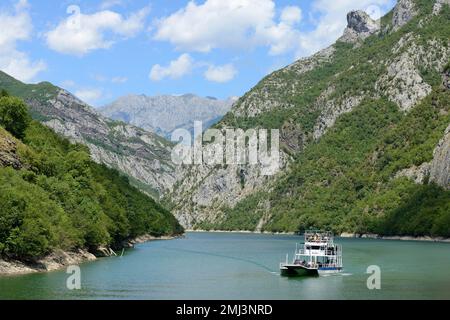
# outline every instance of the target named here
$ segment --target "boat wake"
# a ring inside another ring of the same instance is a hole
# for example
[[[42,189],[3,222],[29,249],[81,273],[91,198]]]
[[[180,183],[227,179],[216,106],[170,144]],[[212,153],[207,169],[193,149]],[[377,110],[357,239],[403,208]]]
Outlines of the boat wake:
[[[269,272],[270,273],[276,273],[274,270],[262,264],[252,260],[236,257],[219,254],[207,252],[197,251],[193,250],[183,249],[168,247],[164,247],[164,249],[182,252],[187,252],[200,255],[205,255],[217,257],[234,260],[240,261],[255,265],[256,266]]]

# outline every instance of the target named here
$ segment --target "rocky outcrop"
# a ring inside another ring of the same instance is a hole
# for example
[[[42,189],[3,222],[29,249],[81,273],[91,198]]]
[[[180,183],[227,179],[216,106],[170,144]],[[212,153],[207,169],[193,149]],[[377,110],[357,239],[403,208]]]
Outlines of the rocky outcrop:
[[[426,183],[429,178],[430,174],[430,170],[431,166],[430,163],[425,163],[419,166],[413,166],[413,167],[402,170],[395,175],[396,180],[398,178],[405,177],[413,181],[418,184],[422,184]]]
[[[345,97],[341,98],[339,103],[333,99],[327,101],[316,124],[314,129],[313,136],[315,140],[319,139],[327,130],[329,128],[333,126],[338,118],[342,115],[346,113],[350,112],[360,104],[364,97],[365,96],[358,96],[356,97]]]
[[[437,15],[438,14],[440,13],[444,5],[449,5],[450,7],[450,0],[436,0],[435,4],[433,8],[433,14]]]
[[[224,101],[209,97],[205,98],[190,94],[178,96],[171,95],[150,97],[143,95],[129,95],[121,98],[99,110],[102,114],[109,118],[131,124],[170,139],[171,133],[175,130],[181,128],[193,132],[194,126],[194,121],[202,121],[204,130],[219,121],[231,108],[236,99],[232,98]]]
[[[215,166],[199,165],[188,168],[185,177],[171,195],[172,200],[176,205],[174,213],[181,225],[188,229],[192,229],[197,224],[205,221],[213,223],[220,221],[222,217],[224,207],[232,208],[241,200],[267,185],[268,182],[273,180],[275,176],[266,176],[262,174],[260,166],[242,165],[228,165],[219,167]]]
[[[390,100],[398,104],[401,110],[408,111],[422,99],[431,93],[432,87],[424,81],[422,77],[414,64],[414,61],[408,53],[404,53],[388,66],[387,73],[377,84],[377,88],[381,89],[382,92],[388,96]]]
[[[450,189],[450,125],[446,131],[443,137],[436,148],[434,152],[434,157],[431,163],[430,168],[430,181],[435,183],[447,189]]]
[[[368,14],[363,11],[353,11],[347,14],[347,19],[348,25],[344,32],[344,34],[339,40],[343,42],[352,43],[356,43],[366,38],[380,30],[380,21],[374,21]]]
[[[17,152],[18,146],[20,142],[14,138],[2,128],[0,126],[0,167],[11,167],[15,169],[22,169],[22,162]]]
[[[450,90],[450,66],[444,71],[443,76],[443,80],[442,82],[444,89],[449,90]]]
[[[10,275],[19,274],[53,271],[72,265],[78,265],[85,262],[96,260],[96,257],[92,254],[86,251],[82,250],[71,252],[66,252],[59,250],[45,257],[32,262],[27,263],[15,260],[4,260],[0,259],[0,274],[6,274]]]
[[[431,93],[432,88],[430,84],[426,83],[421,74],[420,69],[429,69],[440,73],[450,57],[450,40],[446,43],[432,39],[428,40],[425,46],[416,44],[417,40],[412,34],[407,34],[402,38],[392,50],[393,58],[385,62],[387,69],[387,73],[378,80],[375,87],[379,92],[387,97],[398,105],[401,110],[408,111],[412,108],[425,97]]]
[[[393,12],[393,17],[392,22],[394,31],[398,30],[399,29],[406,24],[413,18],[417,15],[417,11],[415,5],[414,0],[398,0]]]
[[[396,174],[395,178],[406,177],[418,184],[422,184],[432,182],[446,189],[450,189],[450,125],[446,130],[444,136],[440,141],[436,147],[433,154],[433,161],[425,163],[419,166],[414,166],[401,171]]]

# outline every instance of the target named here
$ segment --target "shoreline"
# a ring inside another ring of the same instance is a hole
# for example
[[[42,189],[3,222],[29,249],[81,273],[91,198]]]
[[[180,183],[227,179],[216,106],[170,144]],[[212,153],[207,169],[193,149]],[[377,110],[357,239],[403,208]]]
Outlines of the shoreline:
[[[203,230],[199,229],[193,230],[190,229],[185,231],[187,233],[231,233],[250,234],[259,234],[278,235],[294,235],[297,233],[293,232],[270,232],[266,231],[262,232],[255,231],[241,230],[230,231],[224,230]]]
[[[60,270],[70,265],[78,265],[83,263],[95,261],[100,258],[107,257],[118,256],[111,248],[103,247],[97,250],[96,254],[91,253],[86,250],[81,249],[67,252],[62,250],[57,250],[48,255],[33,262],[25,262],[17,260],[5,260],[0,257],[0,276],[17,276],[35,273],[39,273],[50,272]],[[368,239],[379,240],[402,241],[412,241],[436,243],[450,243],[450,239],[442,237],[433,237],[425,236],[421,237],[405,236],[382,236],[375,234],[342,233],[338,237],[349,239]],[[144,235],[131,240],[125,241],[122,244],[121,249],[129,249],[133,248],[137,245],[153,241],[172,240],[180,238],[184,236],[184,235],[155,237],[150,235]],[[288,235],[294,235],[297,233],[291,232],[281,232],[275,233],[266,231],[262,232],[243,230],[228,231],[224,230],[186,230],[185,233],[225,233],[248,234]]]
[[[360,234],[344,233],[339,236],[342,238],[366,239],[388,240],[395,241],[414,241],[423,242],[446,243],[450,243],[450,238],[438,237],[422,236],[418,237],[410,236],[383,236],[376,234]]]
[[[343,238],[366,239],[390,240],[393,241],[414,241],[425,242],[446,243],[450,243],[450,238],[422,236],[423,237],[405,236],[381,236],[377,234],[368,234],[346,233],[342,233],[337,237]],[[230,231],[224,230],[202,230],[199,229],[195,230],[186,230],[186,233],[225,233],[248,234],[257,234],[280,235],[295,235],[298,233],[292,232],[270,232],[266,231],[262,232],[255,231],[241,230]]]
[[[74,251],[64,251],[59,249],[44,257],[32,262],[27,262],[16,260],[7,260],[0,258],[0,276],[17,276],[38,273],[50,272],[60,270],[71,265],[78,265],[83,263],[95,261],[100,258],[107,257],[118,256],[110,247],[100,247],[95,254],[88,252],[87,250],[81,249]],[[157,237],[149,235],[143,235],[131,240],[124,241],[120,249],[131,249],[136,245],[152,241],[165,240],[172,240],[180,237],[183,235],[173,236],[167,236]]]

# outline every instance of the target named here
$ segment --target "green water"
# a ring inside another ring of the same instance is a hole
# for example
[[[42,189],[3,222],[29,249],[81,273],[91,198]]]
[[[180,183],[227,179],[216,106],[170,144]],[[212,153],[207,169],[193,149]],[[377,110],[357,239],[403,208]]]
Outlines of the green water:
[[[279,276],[279,262],[284,261],[287,253],[291,255],[301,238],[296,236],[216,233],[188,233],[184,239],[146,243],[126,252],[122,258],[116,257],[103,259],[81,265],[82,279],[82,289],[74,291],[66,290],[66,280],[68,276],[65,271],[9,277],[0,277],[0,299],[6,299],[450,299],[450,244],[354,239],[336,239],[343,246],[345,271],[341,274],[315,278],[304,278],[290,279]],[[368,290],[366,269],[370,264],[381,267],[381,290]]]

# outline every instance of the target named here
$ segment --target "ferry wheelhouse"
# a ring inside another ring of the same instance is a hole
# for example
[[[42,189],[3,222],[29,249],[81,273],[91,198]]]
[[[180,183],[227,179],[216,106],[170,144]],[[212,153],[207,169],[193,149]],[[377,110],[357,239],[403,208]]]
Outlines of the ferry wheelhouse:
[[[292,263],[289,263],[289,258],[287,254],[286,258],[286,262],[280,264],[280,271],[283,276],[316,276],[327,273],[336,273],[341,272],[343,268],[342,251],[342,246],[334,243],[334,238],[332,232],[324,232],[312,230],[310,231],[306,231],[304,235],[304,243],[300,245],[297,245],[294,257]]]

